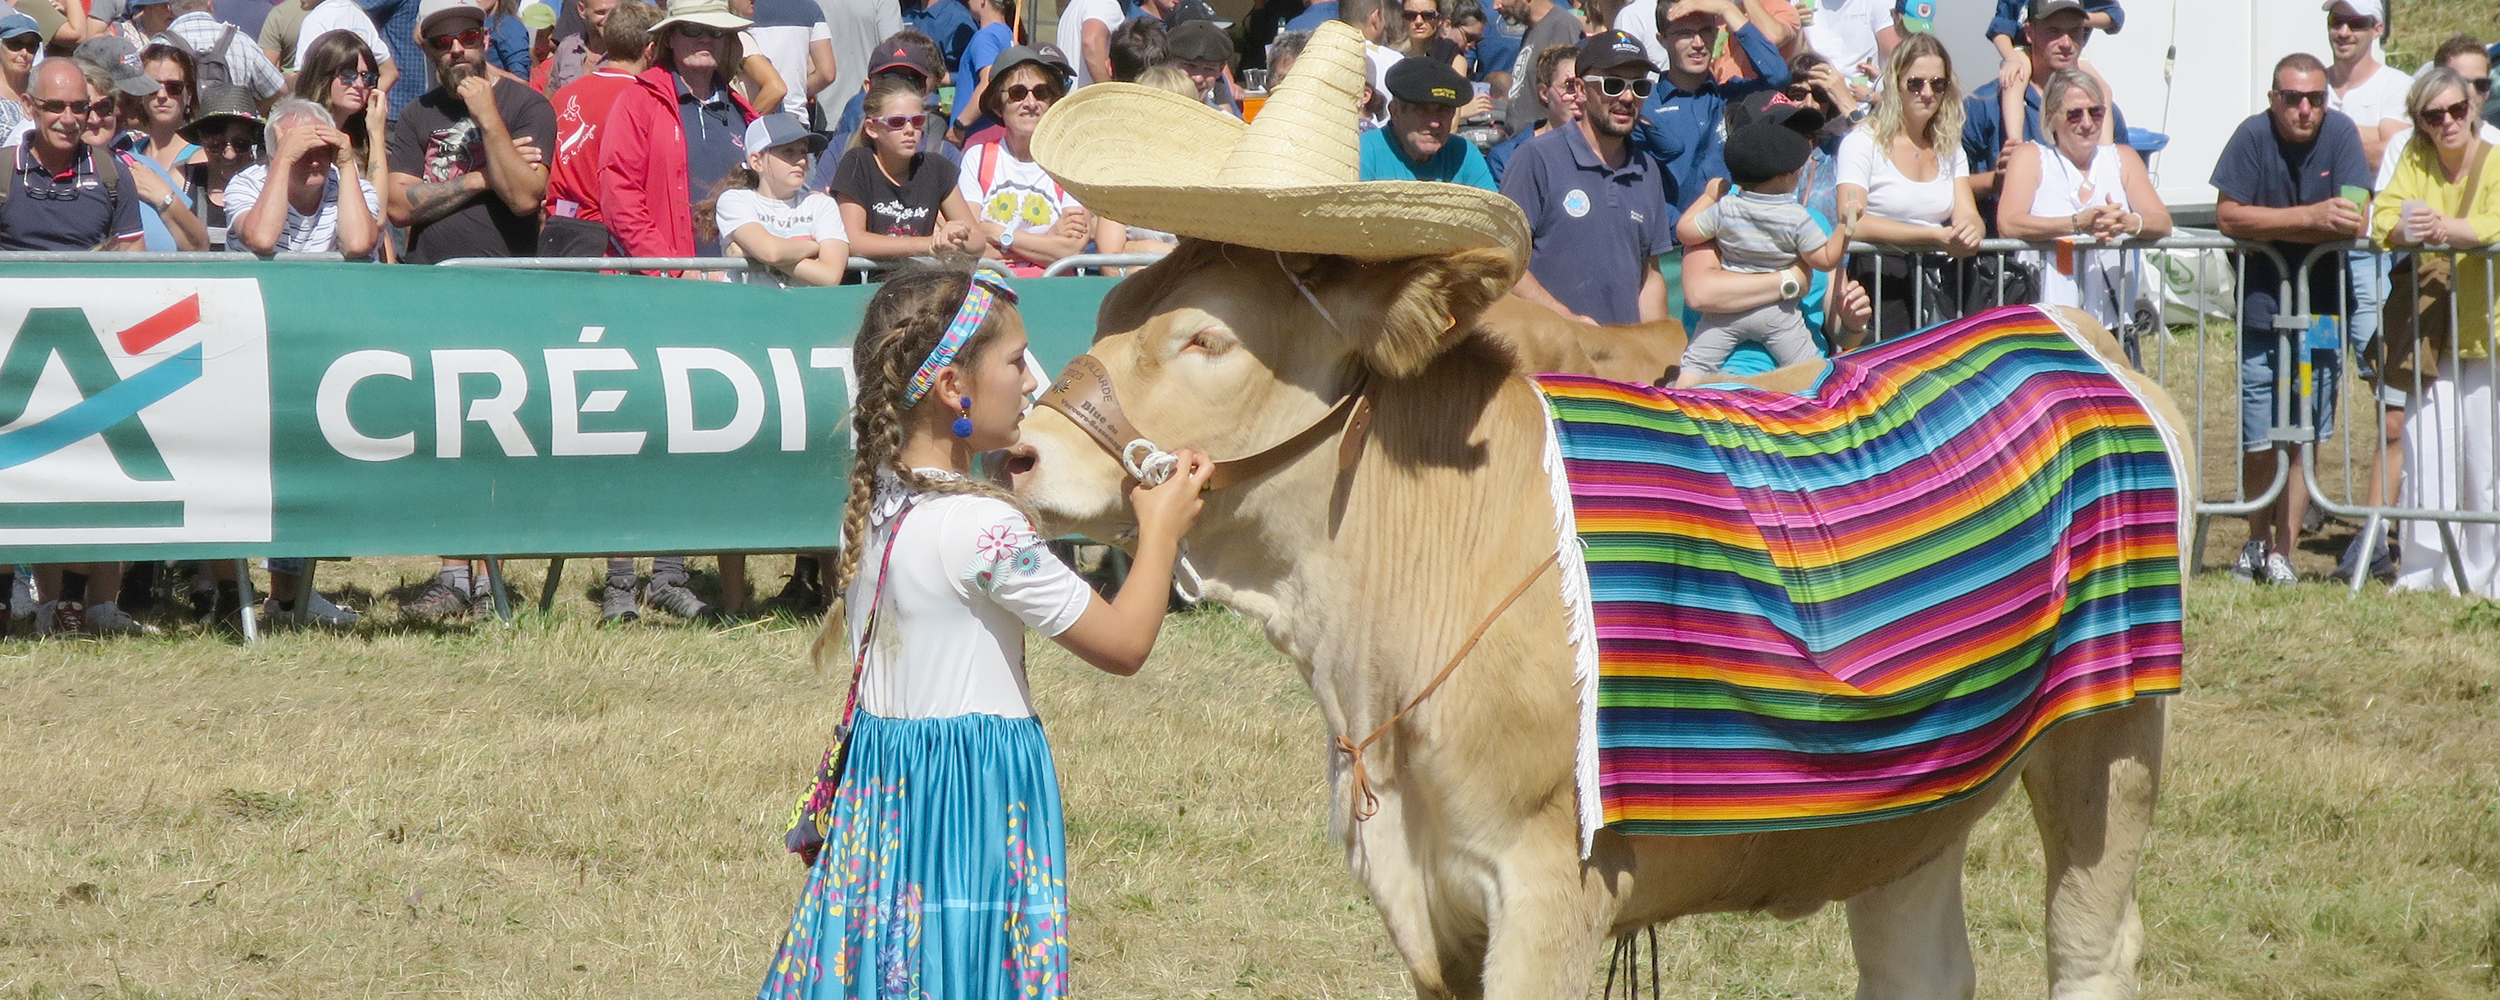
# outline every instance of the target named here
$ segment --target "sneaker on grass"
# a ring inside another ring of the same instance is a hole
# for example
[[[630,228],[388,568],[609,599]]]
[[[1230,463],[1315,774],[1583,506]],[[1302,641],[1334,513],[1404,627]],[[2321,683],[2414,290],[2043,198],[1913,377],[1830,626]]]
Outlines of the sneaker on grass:
[[[429,583],[422,595],[415,601],[402,605],[402,613],[409,617],[440,621],[468,615],[472,609],[472,600],[467,594],[437,579]]]
[[[77,602],[55,600],[42,602],[34,614],[37,636],[72,638],[91,638],[83,605]]]
[[[2268,554],[2268,546],[2264,541],[2250,540],[2244,544],[2230,571],[2233,578],[2240,583],[2259,583]]]
[[[639,583],[634,577],[611,577],[605,582],[601,600],[599,624],[603,626],[632,622],[638,619]]]
[[[2274,586],[2289,586],[2298,584],[2300,579],[2283,553],[2269,552],[2264,559],[2264,583]]]
[[[2392,531],[2387,533],[2373,552],[2367,570],[2369,576],[2385,583],[2393,583],[2397,567],[2395,552],[2399,542]],[[2348,582],[2353,580],[2365,535],[2357,533],[2345,550],[2333,574],[2334,578]]]
[[[655,577],[644,589],[642,597],[646,605],[686,620],[712,620],[722,616],[717,607],[705,601],[681,584]]]
[[[105,601],[90,605],[85,610],[85,616],[91,632],[98,636],[150,636],[159,634],[160,629],[139,621],[121,608],[117,601]]]

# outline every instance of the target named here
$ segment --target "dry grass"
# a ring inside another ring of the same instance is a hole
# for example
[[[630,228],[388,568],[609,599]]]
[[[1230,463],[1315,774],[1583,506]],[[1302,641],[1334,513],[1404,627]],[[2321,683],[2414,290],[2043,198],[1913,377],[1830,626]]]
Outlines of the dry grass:
[[[714,633],[667,627],[592,630],[577,600],[552,619],[444,632],[366,627],[348,636],[283,635],[253,650],[198,636],[142,642],[0,645],[0,997],[747,996],[793,902],[800,873],[775,844],[776,825],[839,700],[800,660],[808,632],[779,624]],[[2161,829],[2144,885],[2150,995],[2168,997],[2468,998],[2500,995],[2500,664],[2500,613],[2452,598],[2377,595],[2354,603],[2328,587],[2246,590],[2205,577],[2191,587],[2189,692],[2179,699]],[[1293,672],[1240,620],[1218,612],[1179,617],[1143,677],[1110,679],[1036,642],[1035,686],[1062,763],[1071,823],[1077,987],[1087,997],[1372,997],[1410,994],[1373,913],[1323,838],[1317,713]],[[1852,976],[1841,919],[1829,911],[1791,926],[1752,916],[1685,920],[1661,936],[1671,996],[1846,996]],[[1986,997],[2040,995],[2037,847],[2019,802],[1987,820],[1972,849],[1967,894]],[[418,561],[346,569],[363,593],[425,573]]]
[[[2479,38],[2487,44],[2500,39],[2500,7],[2487,0],[2393,0],[2392,19],[2393,33],[2386,41],[2392,63],[2412,67],[2425,61],[2447,37],[2461,32]]]

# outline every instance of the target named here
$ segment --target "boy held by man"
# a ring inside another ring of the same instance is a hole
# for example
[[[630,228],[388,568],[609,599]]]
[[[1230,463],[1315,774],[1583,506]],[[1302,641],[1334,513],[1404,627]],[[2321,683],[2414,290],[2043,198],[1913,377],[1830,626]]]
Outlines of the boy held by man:
[[[1717,241],[1724,269],[1742,273],[1773,273],[1801,265],[1815,271],[1838,267],[1855,225],[1850,218],[1828,233],[1799,201],[1796,192],[1801,170],[1813,149],[1805,134],[1785,124],[1766,121],[1740,127],[1726,140],[1725,161],[1738,192],[1687,214],[1678,224],[1678,238],[1688,246]],[[1749,341],[1761,344],[1782,368],[1821,356],[1798,303],[1803,289],[1784,287],[1782,300],[1739,313],[1704,313],[1682,359],[1677,388],[1693,387],[1716,373],[1737,345]]]

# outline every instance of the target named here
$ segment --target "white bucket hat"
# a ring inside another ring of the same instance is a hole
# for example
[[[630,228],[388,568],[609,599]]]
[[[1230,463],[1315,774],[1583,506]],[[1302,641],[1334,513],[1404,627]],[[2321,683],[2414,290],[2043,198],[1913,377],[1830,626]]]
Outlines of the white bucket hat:
[[[726,0],[678,0],[667,5],[668,15],[650,29],[655,34],[678,24],[695,24],[725,30],[745,29],[752,26],[753,22],[732,12]]]
[[[1079,89],[1045,114],[1031,140],[1034,159],[1075,198],[1101,217],[1187,236],[1276,251],[1340,255],[1366,260],[1402,259],[1476,248],[1503,248],[1524,263],[1533,240],[1516,203],[1494,191],[1436,181],[1359,181],[1358,125],[1368,70],[1361,37],[1351,26],[1331,21],[1316,31],[1289,75],[1250,124],[1184,96],[1132,84],[1104,83]]]

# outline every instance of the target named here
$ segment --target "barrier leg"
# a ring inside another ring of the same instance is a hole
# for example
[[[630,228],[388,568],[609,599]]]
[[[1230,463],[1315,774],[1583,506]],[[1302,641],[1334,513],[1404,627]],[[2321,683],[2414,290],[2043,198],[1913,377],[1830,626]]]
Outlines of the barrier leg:
[[[510,624],[513,617],[503,570],[503,560],[496,558],[485,559],[494,611],[499,620],[506,624]]]
[[[2382,542],[2384,530],[2384,515],[2373,513],[2368,519],[2363,529],[2362,546],[2356,562],[2350,588],[2351,594],[2356,597],[2360,595],[2364,581],[2369,575],[2369,568],[2375,557],[2378,545]]]
[[[539,602],[539,611],[542,615],[550,613],[558,595],[566,560],[561,557],[550,559]]]
[[[2437,522],[2441,536],[2444,550],[2452,575],[2453,585],[2459,595],[2466,594],[2466,579],[2462,566],[2461,555],[2451,522],[2442,520]]]
[[[300,585],[295,596],[294,606],[298,611],[300,620],[306,620],[310,615],[312,610],[310,606],[315,595],[315,576],[319,558],[306,558],[300,574]]]
[[[235,564],[239,608],[238,612],[245,643],[250,644],[259,641],[257,614],[258,601],[253,591],[248,559],[236,559]]]
[[[2192,569],[2201,568],[2204,562],[2212,517],[2208,514],[2197,514],[2191,552],[2190,565]]]

